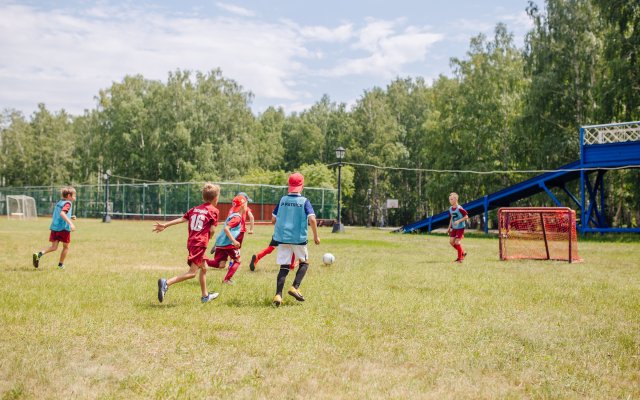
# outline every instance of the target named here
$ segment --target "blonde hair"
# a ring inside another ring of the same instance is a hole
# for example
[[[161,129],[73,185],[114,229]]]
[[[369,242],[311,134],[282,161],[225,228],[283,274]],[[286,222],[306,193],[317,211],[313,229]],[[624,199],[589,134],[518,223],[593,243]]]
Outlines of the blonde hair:
[[[62,198],[66,198],[70,195],[72,195],[76,194],[76,192],[75,188],[71,186],[67,186],[62,188],[61,191]]]
[[[459,199],[459,195],[455,192],[451,192],[449,196],[450,197],[452,197],[453,196],[456,200]]]
[[[207,202],[211,202],[212,201],[218,197],[220,192],[220,188],[218,185],[208,182],[203,186],[202,191],[202,196],[203,200]]]

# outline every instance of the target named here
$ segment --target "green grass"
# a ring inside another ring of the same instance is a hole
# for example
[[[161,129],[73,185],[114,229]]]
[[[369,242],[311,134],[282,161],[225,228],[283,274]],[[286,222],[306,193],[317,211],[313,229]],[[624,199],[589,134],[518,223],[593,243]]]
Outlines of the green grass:
[[[152,221],[137,222],[78,220],[64,272],[56,269],[58,253],[44,256],[39,271],[31,268],[31,253],[47,245],[49,221],[43,218],[34,222],[0,220],[0,396],[4,399],[79,398],[332,398],[640,398],[640,243],[579,242],[582,263],[531,261],[499,262],[497,239],[475,238],[464,239],[469,255],[463,266],[451,262],[456,257],[445,236],[401,235],[379,230],[347,227],[346,234],[331,234],[328,228],[320,228],[321,246],[310,245],[311,267],[301,288],[308,300],[300,304],[287,295],[281,308],[269,306],[275,290],[275,253],[265,258],[253,274],[247,268],[251,254],[267,245],[273,228],[264,225],[245,239],[242,267],[236,276],[237,285],[221,287],[222,271],[209,270],[208,286],[222,294],[213,303],[200,304],[197,279],[172,286],[163,305],[156,300],[156,280],[186,271],[186,225],[175,226],[160,234],[151,233]],[[337,261],[331,268],[319,265],[322,253],[333,252]]]

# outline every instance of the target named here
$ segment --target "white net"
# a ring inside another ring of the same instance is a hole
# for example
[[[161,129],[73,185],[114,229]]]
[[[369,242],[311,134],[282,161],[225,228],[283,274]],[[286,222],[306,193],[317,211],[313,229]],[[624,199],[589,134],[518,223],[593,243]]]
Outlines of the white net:
[[[6,197],[7,209],[7,217],[15,219],[37,219],[37,213],[35,199],[31,197],[24,195],[9,195]]]

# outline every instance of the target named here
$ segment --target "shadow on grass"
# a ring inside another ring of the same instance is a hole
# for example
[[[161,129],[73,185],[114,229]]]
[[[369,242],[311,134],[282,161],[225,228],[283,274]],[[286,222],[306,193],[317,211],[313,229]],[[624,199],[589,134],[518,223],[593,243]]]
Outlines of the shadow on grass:
[[[136,304],[136,308],[142,309],[159,310],[167,308],[174,308],[178,306],[179,305],[175,302],[171,302],[173,303],[138,303]]]

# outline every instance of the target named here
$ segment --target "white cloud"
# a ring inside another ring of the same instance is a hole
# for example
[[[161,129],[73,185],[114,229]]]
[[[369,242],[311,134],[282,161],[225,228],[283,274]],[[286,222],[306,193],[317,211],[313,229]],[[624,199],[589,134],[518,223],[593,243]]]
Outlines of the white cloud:
[[[429,32],[428,28],[412,26],[407,27],[401,32],[396,32],[396,26],[402,23],[402,20],[392,21],[369,20],[365,27],[358,32],[358,41],[353,45],[354,49],[361,50],[369,54],[362,57],[342,60],[337,66],[324,71],[322,75],[335,77],[339,76],[367,74],[387,78],[400,74],[404,66],[411,63],[421,61],[425,59],[429,47],[444,38],[443,34]]]
[[[177,69],[207,71],[220,67],[225,77],[235,80],[258,96],[277,99],[292,100],[298,98],[296,82],[290,78],[304,69],[299,60],[317,55],[308,51],[299,35],[287,27],[257,21],[228,18],[168,17],[163,14],[135,9],[104,9],[96,7],[80,12],[56,10],[48,12],[23,5],[0,5],[0,80],[0,108],[35,109],[35,103],[27,101],[34,98],[54,109],[64,108],[75,114],[94,105],[93,99],[100,89],[109,87],[113,81],[121,81],[125,74],[140,74],[149,79],[165,80],[168,72]]]
[[[255,12],[252,11],[242,7],[231,4],[219,2],[217,2],[216,5],[219,8],[234,14],[241,16],[247,17],[251,17],[255,16]]]

